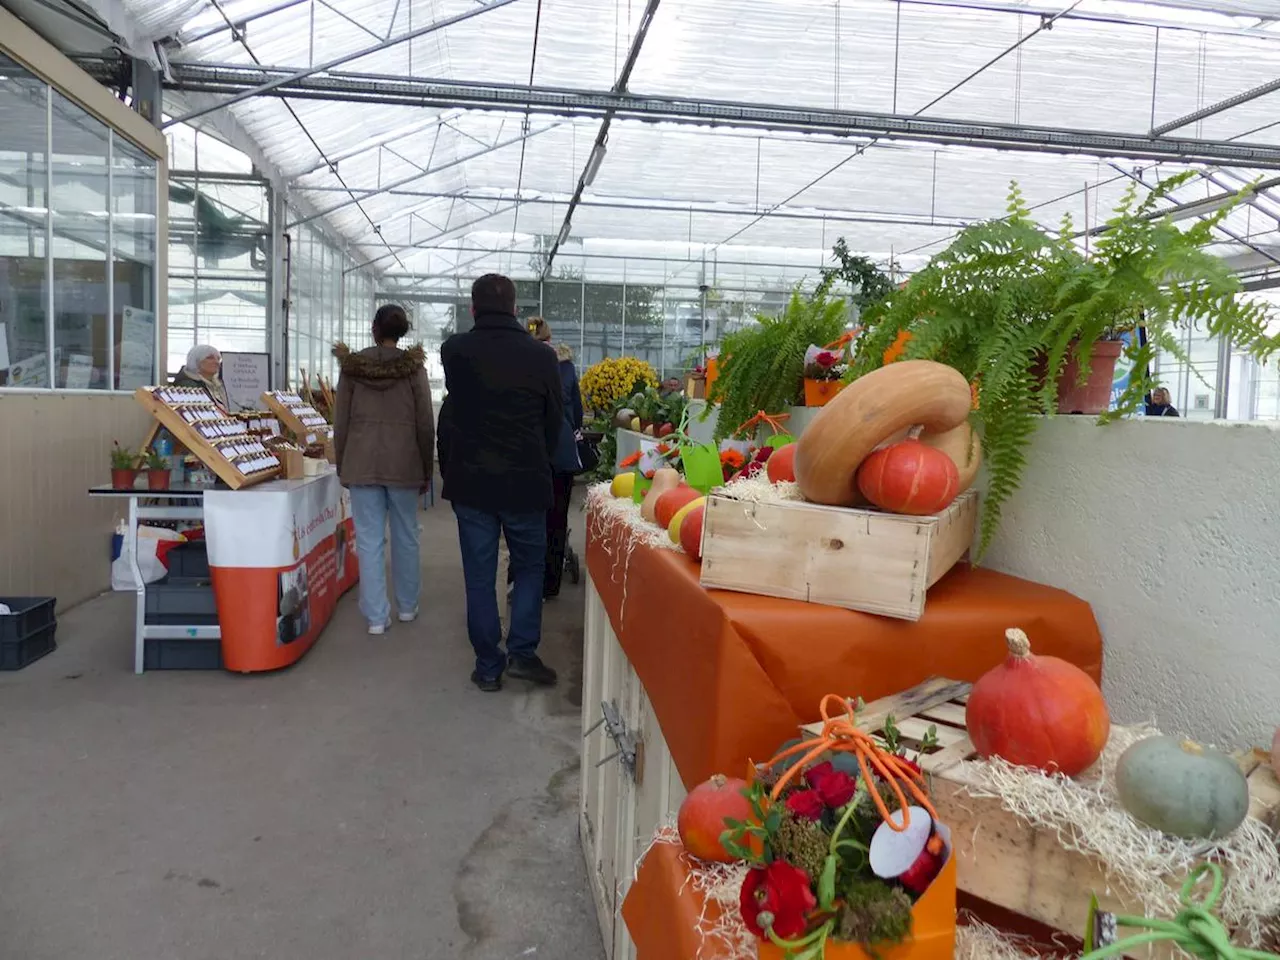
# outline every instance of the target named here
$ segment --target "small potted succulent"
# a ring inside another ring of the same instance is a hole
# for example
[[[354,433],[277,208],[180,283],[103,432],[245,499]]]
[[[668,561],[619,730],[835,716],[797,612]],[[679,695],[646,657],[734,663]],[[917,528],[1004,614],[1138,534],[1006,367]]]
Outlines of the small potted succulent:
[[[170,486],[170,460],[154,450],[150,450],[146,455],[145,462],[147,472],[148,490],[168,490]]]
[[[138,454],[127,448],[120,446],[118,442],[113,442],[113,447],[111,453],[111,484],[113,489],[122,490],[133,489],[136,483],[138,473],[139,459]]]

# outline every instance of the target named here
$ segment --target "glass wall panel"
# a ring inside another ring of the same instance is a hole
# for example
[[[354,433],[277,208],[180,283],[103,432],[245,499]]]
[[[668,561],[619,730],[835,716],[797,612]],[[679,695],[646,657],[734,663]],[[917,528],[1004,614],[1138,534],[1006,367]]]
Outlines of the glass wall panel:
[[[552,328],[553,341],[568,344],[573,350],[580,369],[584,358],[583,343],[583,284],[579,281],[548,281],[542,285],[542,314]]]
[[[112,323],[115,387],[128,390],[156,381],[165,371],[155,369],[155,326],[156,256],[158,240],[158,164],[154,159],[118,136],[113,135],[111,155],[111,216],[113,260]]]
[[[6,57],[0,56],[0,163],[0,386],[48,387],[46,230],[47,226],[47,131],[48,87]]]

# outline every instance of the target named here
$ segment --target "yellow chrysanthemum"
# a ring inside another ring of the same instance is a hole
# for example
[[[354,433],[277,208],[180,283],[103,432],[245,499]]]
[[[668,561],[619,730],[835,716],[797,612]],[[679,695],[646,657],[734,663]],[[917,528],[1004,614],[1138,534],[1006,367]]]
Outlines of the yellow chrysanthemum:
[[[611,411],[615,404],[626,397],[639,384],[658,387],[657,373],[650,364],[635,357],[605,358],[588,368],[581,378],[580,387],[586,407],[598,411]]]

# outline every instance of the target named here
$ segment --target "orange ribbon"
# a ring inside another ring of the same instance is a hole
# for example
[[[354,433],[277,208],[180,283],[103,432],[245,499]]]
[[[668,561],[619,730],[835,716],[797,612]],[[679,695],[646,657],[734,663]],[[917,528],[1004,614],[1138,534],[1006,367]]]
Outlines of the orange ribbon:
[[[743,434],[762,424],[768,424],[775,434],[783,432],[782,423],[790,418],[790,413],[769,414],[762,410],[742,424],[734,433],[735,436]]]
[[[862,331],[863,327],[858,327],[845,333],[835,341],[823,347],[823,350],[829,351],[839,349],[847,345]]]
[[[828,693],[821,702],[820,710],[824,722],[821,734],[816,739],[804,741],[781,752],[765,765],[770,768],[791,757],[799,755],[775,784],[769,797],[776,802],[785,787],[806,766],[824,753],[853,753],[857,758],[863,781],[881,817],[895,832],[905,831],[910,823],[909,805],[902,787],[936,820],[937,814],[923,788],[925,778],[904,759],[881,748],[872,736],[856,726],[856,713],[847,699]],[[902,813],[901,823],[896,823],[875,786],[872,770],[892,788]],[[833,702],[839,705],[841,713],[832,715],[829,705]]]

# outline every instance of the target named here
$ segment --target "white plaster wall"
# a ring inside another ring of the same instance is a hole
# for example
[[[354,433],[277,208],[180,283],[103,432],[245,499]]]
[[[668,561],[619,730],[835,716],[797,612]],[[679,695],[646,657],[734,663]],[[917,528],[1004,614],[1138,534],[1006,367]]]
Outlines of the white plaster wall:
[[[1163,730],[1229,746],[1268,745],[1280,719],[1280,430],[1262,423],[1198,422],[1170,419],[1126,421],[1099,428],[1090,417],[1059,417],[1045,421],[1035,435],[1021,489],[1006,506],[1003,524],[984,563],[990,567],[1066,589],[1092,603],[1105,639],[1104,690],[1119,723],[1155,719]]]

